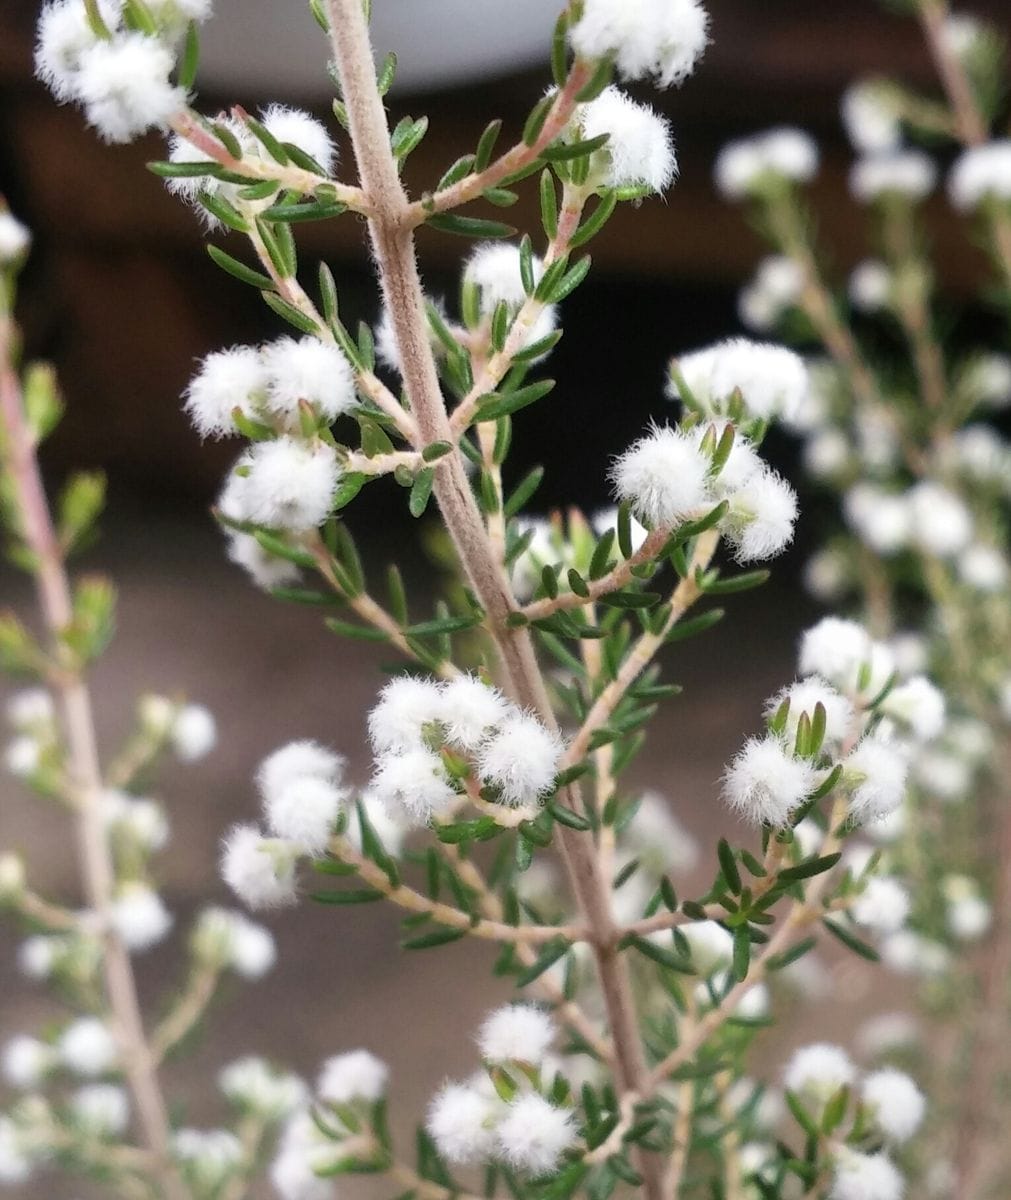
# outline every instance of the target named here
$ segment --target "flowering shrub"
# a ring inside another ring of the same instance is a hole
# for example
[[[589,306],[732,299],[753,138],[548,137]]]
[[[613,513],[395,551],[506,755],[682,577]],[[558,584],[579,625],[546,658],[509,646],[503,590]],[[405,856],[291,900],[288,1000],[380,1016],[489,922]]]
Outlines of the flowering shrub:
[[[66,572],[102,506],[101,480],[77,475],[50,510],[35,455],[61,414],[48,370],[19,362],[12,306],[29,234],[9,213],[0,218],[3,455],[7,530],[16,560],[35,577],[46,634],[37,637],[13,614],[0,623],[3,664],[36,682],[11,700],[7,768],[66,811],[76,830],[85,908],[73,912],[38,893],[18,857],[0,858],[0,901],[31,930],[19,957],[26,975],[55,984],[69,1011],[60,1026],[14,1037],[1,1058],[13,1094],[0,1121],[0,1182],[16,1184],[52,1167],[93,1176],[121,1197],[242,1198],[264,1174],[282,1200],[329,1198],[337,1175],[378,1174],[405,1196],[606,1197],[632,1188],[655,1200],[686,1196],[899,1200],[911,1176],[918,1194],[984,1197],[1006,1164],[990,1118],[1002,1084],[1011,908],[1005,864],[1011,820],[998,802],[997,746],[1011,713],[1007,534],[1008,450],[992,426],[968,420],[1011,399],[1011,363],[981,350],[952,361],[937,336],[932,279],[917,230],[918,206],[936,184],[937,166],[903,137],[951,137],[966,144],[948,179],[953,207],[974,214],[1011,292],[1011,173],[1007,143],[987,139],[999,98],[997,38],[936,0],[914,0],[949,100],[922,99],[888,80],[855,84],[843,101],[843,119],[859,152],[851,191],[875,215],[883,252],[853,273],[846,306],[821,273],[800,189],[818,172],[818,150],[803,132],[782,128],[727,146],[715,166],[719,190],[749,205],[776,249],[741,296],[741,319],[808,351],[736,338],[673,358],[662,417],[612,463],[613,511],[553,521],[528,513],[541,473],[503,487],[513,419],[554,388],[539,372],[560,337],[564,302],[590,269],[580,253],[623,202],[664,190],[677,172],[670,126],[611,80],[681,84],[708,43],[708,18],[697,0],[574,0],[560,15],[552,48],[553,88],[533,107],[518,143],[500,152],[498,121],[416,201],[406,195],[399,172],[428,126],[408,118],[389,131],[382,104],[396,59],[375,70],[361,0],[311,0],[334,57],[335,114],[357,163],[358,185],[338,179],[336,138],[310,115],[279,106],[207,117],[191,107],[204,0],[49,0],[39,19],[37,73],[111,143],[158,128],[170,136],[166,159],[152,167],[215,235],[224,226],[247,237],[254,265],[209,244],[215,263],[261,295],[280,323],[270,343],[217,350],[202,361],[183,402],[199,436],[244,440],[216,507],[230,557],[276,597],[345,609],[328,627],[396,649],[406,668],[382,687],[367,719],[374,772],[363,787],[336,750],[305,739],[277,748],[256,772],[261,817],[224,834],[221,874],[246,908],[389,901],[403,910],[404,947],[421,951],[471,936],[499,944],[496,972],[520,992],[478,1030],[473,1075],[441,1084],[421,1122],[413,1164],[393,1143],[385,1117],[391,1070],[369,1050],[350,1048],[325,1062],[314,1087],[263,1058],[242,1058],[221,1072],[222,1127],[180,1127],[159,1068],[204,1016],[225,971],[255,980],[275,964],[272,936],[238,910],[206,909],[190,931],[191,976],[156,1021],[139,1010],[130,958],[162,942],[174,923],[152,883],[151,860],[168,839],[166,813],[138,791],[166,750],[194,762],[214,747],[214,720],[203,707],[147,695],[121,754],[100,765],[86,671],[111,636],[115,596],[106,580]],[[680,879],[702,854],[663,800],[622,781],[657,707],[675,693],[655,660],[664,645],[704,634],[725,616],[711,601],[758,586],[795,531],[797,494],[761,457],[773,421],[804,437],[807,467],[841,497],[844,526],[807,570],[812,589],[861,617],[827,616],[802,636],[797,667],[724,773],[724,798],[746,825],[739,845],[718,842],[706,892],[689,898]],[[929,1011],[973,1032],[910,1074],[886,1060],[918,1035],[910,1017],[886,1013],[862,1032],[867,1071],[834,1043],[799,1046],[767,1087],[749,1078],[749,1048],[775,1014],[783,981],[813,990],[818,935],[922,980]],[[393,474],[415,519],[437,509],[454,548],[460,586],[420,617],[394,568],[381,599],[368,580],[348,526],[371,481]],[[297,223],[350,213],[367,219],[384,307],[376,330],[342,324],[336,280],[322,264],[311,290],[298,278]],[[422,225],[478,241],[463,263],[456,312],[425,297],[412,238]],[[509,225],[459,212],[473,199],[504,206],[538,173],[542,228],[514,243]],[[873,361],[849,310],[887,322],[908,350],[908,370]],[[966,1075],[966,1097],[951,1117],[943,1087],[952,1071]],[[976,962],[957,951],[989,932],[991,951]],[[986,831],[1000,846],[996,870],[980,845]]]

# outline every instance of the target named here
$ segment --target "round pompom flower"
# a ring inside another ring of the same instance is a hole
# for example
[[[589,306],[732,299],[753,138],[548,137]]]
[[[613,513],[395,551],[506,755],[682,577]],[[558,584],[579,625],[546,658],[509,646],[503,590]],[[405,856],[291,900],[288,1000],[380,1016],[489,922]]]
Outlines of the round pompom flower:
[[[1006,202],[1011,200],[1011,139],[1002,139],[972,147],[964,151],[954,164],[948,179],[949,196],[953,206],[963,212],[974,210],[987,198]]]
[[[636,516],[647,525],[659,528],[670,527],[692,516],[712,500],[708,476],[710,463],[690,435],[670,427],[658,427],[637,441],[616,460],[610,473],[617,498],[629,502]]]
[[[238,462],[239,471],[231,476],[219,502],[222,512],[230,518],[268,527],[300,532],[317,528],[329,515],[341,472],[334,449],[323,442],[310,443],[286,435],[274,440],[256,443]]]
[[[387,1065],[367,1050],[358,1049],[330,1058],[324,1063],[317,1085],[317,1093],[322,1100],[337,1104],[349,1103],[356,1100],[364,1100],[374,1104],[385,1094],[389,1073]]]
[[[475,749],[510,712],[511,707],[500,692],[475,676],[461,674],[442,686],[438,710],[438,719],[445,729],[447,741],[452,745],[467,750]]]
[[[536,1064],[541,1062],[555,1035],[554,1024],[546,1013],[530,1004],[517,1003],[504,1006],[491,1013],[482,1025],[477,1038],[482,1057],[489,1062],[500,1063],[515,1061]]]
[[[536,1177],[548,1174],[556,1168],[563,1152],[575,1143],[576,1137],[575,1124],[570,1110],[555,1107],[537,1093],[525,1093],[508,1105],[496,1129],[496,1141],[499,1154],[512,1167]]]
[[[264,405],[269,412],[295,426],[298,422],[300,401],[304,401],[330,423],[357,405],[353,370],[345,355],[335,346],[310,336],[300,338],[283,337],[264,345],[261,350],[265,388]]]
[[[326,129],[319,121],[306,112],[279,104],[272,104],[262,112],[261,120],[268,133],[281,143],[292,145],[306,154],[320,166],[324,174],[330,174],[336,161],[337,151],[334,143]]]
[[[871,1109],[874,1124],[891,1142],[903,1143],[914,1135],[921,1124],[926,1112],[926,1101],[923,1094],[912,1079],[905,1073],[892,1068],[885,1068],[867,1075],[861,1086],[861,1096],[863,1103]]]
[[[176,712],[169,735],[172,746],[181,762],[195,762],[207,755],[213,748],[217,740],[217,726],[213,715],[204,705],[194,704],[186,704]]]
[[[173,918],[158,893],[144,883],[128,882],[122,885],[115,896],[110,909],[110,922],[128,949],[136,951],[146,950],[163,940],[172,928]]]
[[[447,1083],[431,1102],[426,1121],[426,1128],[442,1156],[451,1163],[465,1165],[482,1162],[491,1157],[495,1144],[494,1120],[499,1106],[489,1097],[476,1088],[462,1084]]]
[[[255,826],[237,825],[226,835],[221,860],[221,871],[223,879],[244,902],[254,909],[284,906],[295,903],[295,866],[300,848],[285,840],[265,837]]]
[[[443,762],[440,756],[422,746],[393,752],[378,759],[375,773],[370,784],[370,790],[376,800],[395,811],[401,811],[415,823],[423,824],[451,808],[457,802],[457,795],[447,780]]]
[[[581,17],[569,32],[572,47],[582,58],[597,59],[613,54],[618,72],[624,79],[637,80],[653,77],[663,87],[681,83],[693,70],[708,44],[708,14],[697,0],[584,0]]]
[[[172,51],[160,41],[140,33],[129,32],[115,35],[111,40],[98,40],[81,53],[75,84],[75,97],[83,103],[87,119],[105,141],[116,143],[125,143],[154,127],[165,125],[183,106],[185,99],[183,90],[169,82],[175,61]]]
[[[891,690],[880,706],[883,713],[903,723],[918,742],[929,742],[938,737],[943,730],[946,714],[946,705],[943,693],[924,676],[915,676]]]
[[[784,1085],[789,1091],[799,1094],[803,1099],[821,1104],[827,1102],[839,1089],[852,1083],[855,1077],[855,1069],[848,1055],[840,1047],[825,1043],[816,1043],[797,1049],[789,1060],[784,1072]]]
[[[392,680],[383,687],[377,703],[369,713],[368,728],[371,743],[376,755],[410,750],[423,746],[423,728],[439,719],[442,705],[442,693],[438,684],[432,680],[403,675]]]
[[[267,383],[261,356],[256,347],[236,346],[206,355],[188,387],[184,407],[198,433],[204,438],[228,436],[237,433],[232,411],[237,407],[246,418],[255,418],[255,406],[262,398]]]
[[[265,799],[280,792],[284,787],[300,778],[310,777],[333,783],[339,782],[346,762],[342,756],[311,740],[301,740],[289,743],[268,755],[257,770],[256,783]]]
[[[616,87],[610,85],[595,99],[578,109],[576,120],[582,137],[588,141],[606,134],[609,140],[594,156],[594,168],[598,162],[604,163],[600,175],[603,186],[614,188],[642,188],[653,193],[663,192],[675,177],[677,167],[670,127],[668,121],[646,105],[640,104]],[[594,169],[593,178],[599,178]]]
[[[860,822],[874,821],[895,812],[900,806],[905,796],[908,772],[908,760],[897,746],[873,737],[868,737],[861,740],[844,761],[842,783],[851,788],[849,812],[853,819]]]
[[[312,776],[303,776],[291,780],[279,789],[268,794],[264,803],[264,813],[269,827],[274,834],[295,844],[305,853],[314,856],[320,856],[325,850],[338,815],[349,794],[347,789],[338,787],[327,780]]]
[[[769,736],[763,739],[750,738],[726,771],[723,781],[724,796],[732,808],[753,824],[787,825],[790,815],[816,786],[817,772],[809,760],[794,758],[777,738]]]
[[[911,906],[908,891],[895,879],[888,876],[873,876],[865,882],[862,892],[852,905],[851,913],[857,923],[876,933],[883,934],[895,933],[902,928],[909,914]]]
[[[563,748],[562,742],[557,734],[548,730],[535,716],[518,712],[507,717],[478,751],[477,771],[484,782],[498,788],[504,803],[516,806],[533,804],[553,783]]]
[[[843,1148],[836,1161],[833,1181],[829,1195],[831,1200],[901,1200],[905,1190],[903,1177],[891,1161],[883,1154],[866,1155]]]
[[[742,564],[766,560],[780,553],[792,539],[798,512],[797,496],[792,487],[771,468],[765,467],[750,476],[745,484],[730,496],[730,510],[721,525],[727,539],[735,548],[735,559]]]
[[[64,1029],[57,1042],[56,1047],[60,1060],[67,1069],[81,1076],[92,1077],[105,1074],[113,1068],[118,1057],[118,1049],[114,1038],[107,1025],[96,1017],[83,1017],[73,1022]]]
[[[854,709],[850,701],[817,675],[811,675],[784,688],[766,701],[764,712],[767,718],[771,718],[785,702],[789,701],[789,711],[783,737],[792,743],[795,739],[800,718],[804,714],[813,721],[818,704],[825,710],[825,741],[830,744],[842,742],[849,734],[854,718]]]

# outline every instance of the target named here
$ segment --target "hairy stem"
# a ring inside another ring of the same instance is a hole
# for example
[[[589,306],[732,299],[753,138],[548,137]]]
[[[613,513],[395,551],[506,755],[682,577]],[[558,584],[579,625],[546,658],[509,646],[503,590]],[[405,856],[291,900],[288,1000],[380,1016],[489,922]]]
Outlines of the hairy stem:
[[[74,620],[72,592],[40,475],[34,439],[26,421],[19,381],[13,366],[14,329],[10,318],[0,315],[0,416],[5,434],[6,467],[18,507],[24,541],[33,557],[35,581],[41,610],[49,633],[52,655],[62,668],[54,677],[67,754],[67,771],[76,802],[77,853],[85,898],[100,926],[104,988],[125,1073],[134,1101],[143,1142],[153,1156],[167,1198],[180,1200],[185,1194],[169,1159],[169,1122],[153,1055],[146,1039],[130,957],[111,920],[115,873],[102,810],[104,786],[99,759],[90,692],[77,665],[65,654],[61,636]]]
[[[370,211],[369,227],[384,297],[390,312],[403,367],[403,378],[423,443],[454,440],[428,341],[422,289],[415,256],[412,216],[391,150],[384,110],[377,88],[367,25],[360,0],[328,0],[329,24],[360,175]],[[528,630],[507,623],[517,607],[502,568],[495,558],[458,452],[439,460],[433,490],[468,582],[485,610],[487,625],[498,651],[505,686],[516,702],[535,711],[549,728],[558,728]],[[573,830],[559,828],[558,839],[569,879],[585,920],[594,931],[596,960],[615,1049],[618,1078],[622,1091],[638,1091],[648,1072],[637,1023],[627,966],[619,953],[607,882],[602,877],[592,843]],[[647,1200],[664,1200],[661,1160],[652,1153],[639,1156]]]

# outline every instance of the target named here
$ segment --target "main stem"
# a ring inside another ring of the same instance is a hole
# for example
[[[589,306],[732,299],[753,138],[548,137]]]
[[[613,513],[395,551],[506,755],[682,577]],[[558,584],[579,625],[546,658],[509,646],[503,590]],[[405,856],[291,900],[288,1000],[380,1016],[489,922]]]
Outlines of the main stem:
[[[133,1097],[143,1141],[157,1161],[165,1195],[172,1200],[181,1200],[185,1195],[171,1165],[169,1154],[169,1122],[152,1054],[146,1040],[130,958],[125,945],[112,926],[110,918],[115,876],[101,808],[104,793],[89,690],[78,669],[60,669],[55,685],[67,748],[67,764],[77,810],[77,849],[83,888],[88,905],[99,918],[103,945],[102,962],[106,994],[127,1080]],[[34,557],[34,572],[40,604],[56,656],[60,659],[60,636],[73,622],[73,601],[62,552],[52,521],[36,458],[34,438],[26,422],[20,385],[12,364],[14,333],[10,318],[0,314],[0,416],[6,437],[7,463],[20,514],[24,541]]]
[[[362,186],[370,213],[369,228],[382,288],[401,356],[402,374],[423,445],[454,440],[429,345],[422,287],[417,267],[410,206],[391,151],[385,113],[377,87],[369,34],[361,0],[328,0],[329,25]],[[529,633],[526,628],[511,628],[506,621],[517,608],[502,566],[495,557],[458,452],[440,459],[433,490],[467,579],[486,613],[487,626],[497,646],[505,686],[516,702],[535,711],[548,728],[558,728]],[[558,837],[569,880],[592,936],[601,986],[612,1035],[621,1090],[638,1092],[648,1075],[627,968],[617,949],[618,933],[610,909],[610,888],[602,875],[592,843],[576,831],[559,827]],[[648,1200],[664,1200],[662,1163],[656,1154],[643,1154],[639,1164]]]

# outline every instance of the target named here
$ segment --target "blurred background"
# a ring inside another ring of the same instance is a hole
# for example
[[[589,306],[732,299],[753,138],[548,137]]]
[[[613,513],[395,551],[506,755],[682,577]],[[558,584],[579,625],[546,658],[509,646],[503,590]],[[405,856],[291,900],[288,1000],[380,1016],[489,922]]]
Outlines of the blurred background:
[[[175,823],[176,839],[163,860],[166,895],[181,928],[209,888],[220,832],[255,809],[249,777],[263,754],[294,736],[315,736],[349,755],[353,777],[364,782],[363,713],[379,685],[381,657],[366,645],[333,640],[311,609],[287,608],[254,591],[225,558],[208,507],[236,451],[234,444],[199,444],[177,402],[198,357],[215,348],[277,336],[279,323],[254,294],[217,271],[206,255],[198,222],[143,166],[163,152],[156,138],[124,148],[100,145],[73,109],[57,107],[30,74],[34,3],[8,0],[0,7],[0,191],[36,235],[23,283],[21,312],[29,356],[54,360],[66,392],[68,415],[47,449],[45,467],[55,483],[71,465],[108,471],[111,507],[88,565],[111,572],[121,588],[119,634],[95,676],[103,740],[110,749],[127,730],[133,697],[145,689],[182,692],[209,705],[219,718],[220,748],[197,767],[170,767],[161,789]],[[915,25],[866,0],[824,6],[797,0],[712,0],[712,44],[696,76],[680,90],[650,97],[673,122],[682,176],[666,198],[621,210],[592,248],[596,270],[563,307],[565,337],[552,356],[556,393],[516,421],[511,471],[517,478],[537,461],[548,469],[536,503],[602,505],[609,456],[629,443],[650,417],[666,418],[661,379],[667,357],[740,330],[736,292],[765,250],[740,213],[716,198],[711,182],[712,158],[726,139],[773,124],[799,124],[817,135],[825,159],[811,198],[838,277],[870,250],[869,233],[844,184],[850,160],[837,115],[839,94],[852,78],[880,71],[929,88],[932,72]],[[307,1074],[324,1055],[363,1043],[392,1061],[401,1123],[446,1074],[470,1070],[475,1060],[466,1037],[446,1053],[442,1030],[470,1031],[501,986],[489,980],[483,948],[456,945],[415,958],[394,953],[395,921],[377,906],[331,912],[305,906],[271,921],[282,944],[282,968],[219,1010],[198,1062],[172,1067],[173,1080],[193,1095],[186,1122],[214,1123],[212,1090],[191,1083],[239,1052],[278,1053]],[[667,792],[683,822],[704,842],[727,825],[715,782],[745,733],[757,728],[762,699],[792,677],[795,637],[818,610],[800,592],[799,570],[830,517],[813,497],[803,497],[797,545],[777,563],[768,587],[732,599],[725,629],[680,648],[667,673],[687,688],[661,715],[633,777]],[[418,192],[475,143],[487,121],[498,115],[514,135],[549,80],[545,51],[556,12],[545,0],[375,0],[375,46],[400,54],[399,82],[389,101],[391,120],[428,113],[431,129],[407,168],[408,185]],[[323,40],[304,4],[217,0],[198,77],[202,110],[283,100],[326,115],[330,100]],[[40,887],[74,902],[65,822],[2,781],[0,845],[24,850]],[[361,221],[348,217],[297,231],[303,263],[326,258],[339,282],[344,321],[374,320],[378,307]],[[347,516],[372,565],[398,558],[429,588],[401,489],[377,483]],[[940,273],[955,312],[986,269],[940,195],[927,208]],[[15,974],[13,932],[0,930],[0,1039],[36,1023],[49,1001]],[[423,230],[419,250],[429,292],[452,296],[465,242]],[[178,939],[139,959],[145,993],[153,997],[178,978],[182,958]],[[867,1009],[871,978],[849,958],[832,982],[850,1025]],[[534,230],[537,190],[529,185],[509,221]],[[796,482],[794,447],[774,435],[769,456]],[[8,570],[2,577],[4,604],[27,605],[28,588]],[[1006,0],[976,0],[973,12],[1009,26]],[[346,143],[341,175],[354,177]]]

